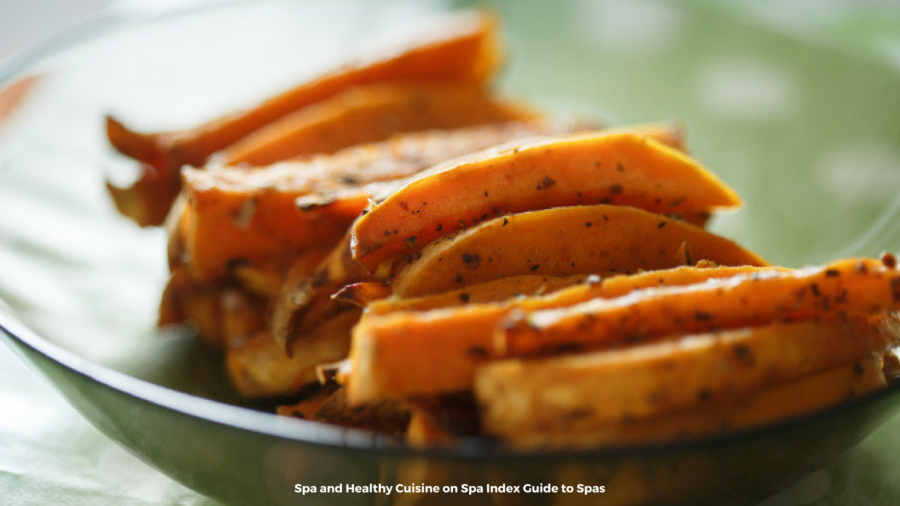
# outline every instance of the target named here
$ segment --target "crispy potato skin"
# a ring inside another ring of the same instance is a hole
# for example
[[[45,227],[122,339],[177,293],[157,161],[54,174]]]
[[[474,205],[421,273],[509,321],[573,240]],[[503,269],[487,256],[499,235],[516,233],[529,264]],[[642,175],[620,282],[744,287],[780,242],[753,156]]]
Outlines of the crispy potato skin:
[[[729,209],[740,206],[740,198],[714,175],[675,149],[642,135],[629,132],[592,132],[511,143],[447,165],[443,170],[410,183],[393,194],[353,225],[353,257],[369,270],[374,270],[381,264],[418,251],[437,238],[504,214],[557,207],[604,203],[631,206],[654,212],[669,214],[707,212],[721,208]]]
[[[598,274],[625,273],[670,268],[689,263],[685,250],[694,261],[704,259],[720,265],[767,265],[764,260],[733,242],[677,220],[625,206],[595,205],[556,208],[527,212],[496,218],[431,244],[409,262],[398,262],[399,272],[392,282],[393,292],[403,298],[438,293],[506,277],[530,274],[561,276],[594,273]]]

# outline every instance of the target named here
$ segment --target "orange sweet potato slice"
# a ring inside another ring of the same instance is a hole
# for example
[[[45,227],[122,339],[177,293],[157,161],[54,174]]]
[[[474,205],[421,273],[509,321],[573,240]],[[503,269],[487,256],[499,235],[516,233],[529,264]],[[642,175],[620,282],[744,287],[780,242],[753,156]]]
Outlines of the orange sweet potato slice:
[[[222,345],[226,349],[238,346],[245,340],[266,327],[265,316],[265,301],[236,287],[230,287],[222,291],[219,299],[220,311],[220,333]]]
[[[628,339],[644,339],[675,333],[688,333],[763,325],[776,321],[794,321],[817,318],[863,315],[900,308],[900,271],[873,259],[860,258],[840,260],[823,266],[790,271],[778,270],[742,275],[691,286],[646,289],[612,300],[597,299],[570,307],[519,315],[508,322],[497,335],[496,350],[500,355],[528,355],[606,346]]]
[[[188,229],[190,221],[190,212],[186,205],[186,200],[184,196],[180,196],[173,202],[172,211],[167,218],[164,224],[167,240],[166,253],[169,270],[173,271],[183,266],[189,259],[187,255],[186,248],[187,238],[189,233]]]
[[[455,131],[439,131],[399,135],[389,141],[395,157],[399,153],[405,154],[396,163],[404,163],[407,156],[415,160],[419,156],[427,156],[429,161],[436,160],[445,161],[517,139],[595,130],[597,126],[582,120],[566,118],[544,118],[540,121],[512,122],[507,124],[472,127]],[[319,188],[316,193],[298,197],[297,204],[300,209],[306,211],[326,208],[332,205],[336,208],[357,207],[362,200],[379,203],[404,186],[417,179],[442,171],[446,168],[433,161],[427,170],[409,172],[407,176],[390,179],[376,176],[380,171],[368,169],[365,173],[374,172],[373,176],[366,179],[354,179],[354,184],[336,184],[329,189]],[[684,129],[677,123],[660,123],[620,127],[606,131],[611,132],[625,131],[649,137],[676,149],[684,150]],[[683,215],[684,220],[702,227],[708,216],[704,213]],[[448,146],[460,148],[451,150]],[[445,152],[447,156],[439,155]],[[371,181],[360,185],[364,181]]]
[[[542,295],[579,284],[599,281],[599,277],[581,274],[565,277],[530,275],[514,276],[477,284],[463,288],[426,296],[409,298],[391,296],[390,286],[380,283],[360,283],[347,286],[332,297],[353,303],[367,309],[368,314],[385,314],[397,311],[422,311],[489,302],[498,302],[525,296]],[[364,285],[377,285],[370,288]],[[378,292],[379,287],[384,287]]]
[[[876,355],[843,364],[790,381],[752,391],[743,396],[718,402],[705,400],[694,402],[687,408],[644,418],[633,418],[610,420],[591,420],[587,405],[580,412],[571,408],[555,413],[553,419],[542,415],[542,423],[526,422],[530,429],[523,428],[517,423],[521,418],[500,420],[489,407],[486,413],[493,418],[486,422],[487,430],[518,449],[555,448],[577,448],[684,440],[767,424],[833,406],[884,387],[886,382],[881,366],[881,357]],[[581,419],[574,425],[566,421],[567,413],[581,413]],[[534,386],[530,380],[521,387],[527,390]],[[538,404],[542,396],[538,393],[531,406]],[[521,385],[515,385],[516,393]],[[538,388],[543,392],[544,384]]]
[[[841,320],[806,321],[701,334],[605,351],[533,360],[517,359],[497,361],[476,371],[475,392],[485,410],[484,419],[492,431],[501,430],[500,425],[515,426],[521,431],[555,423],[562,427],[577,427],[581,424],[645,418],[672,411],[704,401],[726,400],[765,387],[785,382],[882,351],[896,344],[898,340],[896,319],[877,318],[873,321]]]
[[[227,349],[225,355],[226,369],[233,384],[244,397],[252,398],[285,396],[297,393],[305,386],[316,381],[316,366],[323,362],[335,361],[346,356],[349,345],[349,330],[359,317],[358,309],[340,315],[310,331],[307,336],[303,353],[296,353],[289,357],[282,346],[275,343],[268,332],[260,332],[240,345]]]
[[[553,276],[568,276],[578,274],[632,273],[637,271],[670,268],[688,263],[685,250],[693,261],[704,259],[720,265],[766,265],[765,261],[731,241],[680,221],[630,207],[602,205],[563,207],[522,213],[496,218],[431,244],[412,260],[400,263],[401,267],[392,282],[393,292],[402,298],[437,293],[505,277],[529,274]]]
[[[438,394],[468,389],[472,386],[475,370],[480,364],[500,357],[493,351],[493,334],[503,320],[515,311],[529,311],[570,306],[599,297],[618,297],[635,290],[651,287],[685,285],[703,282],[710,279],[767,271],[768,267],[681,267],[675,269],[647,272],[626,276],[616,276],[559,290],[548,295],[517,298],[495,303],[473,304],[429,311],[415,310],[383,312],[377,309],[366,313],[354,330],[347,382],[348,393],[354,402],[365,402],[376,399]],[[421,299],[403,299],[390,303],[394,306],[416,305],[415,301],[431,299],[426,297]]]
[[[261,166],[311,153],[330,153],[355,144],[381,141],[399,133],[427,130],[440,130],[492,123],[535,119],[537,115],[521,106],[494,98],[483,88],[466,84],[418,85],[389,83],[348,89],[340,94],[291,114],[265,127],[230,146],[215,158],[217,163],[228,165],[245,164]]]
[[[313,156],[303,161],[285,162],[262,168],[211,167],[204,170],[188,168],[184,170],[184,191],[188,203],[180,221],[178,239],[195,276],[207,280],[227,275],[229,263],[281,262],[312,246],[332,242],[335,234],[342,235],[349,225],[365,208],[371,198],[394,182],[413,175],[437,163],[513,139],[579,127],[573,123],[555,122],[512,122],[441,131],[429,131],[400,135],[386,141],[350,147],[333,154]],[[294,202],[299,198],[307,198],[307,204],[298,212]]]
[[[107,124],[108,136],[113,147],[145,164],[137,182],[129,188],[108,187],[119,210],[142,225],[154,225],[162,223],[179,188],[178,172],[183,165],[202,166],[210,155],[227,147],[251,133],[293,112],[357,86],[386,82],[426,83],[455,82],[483,83],[491,76],[499,64],[501,51],[496,31],[496,21],[491,15],[466,13],[445,19],[394,51],[384,52],[353,62],[266,100],[255,107],[217,119],[188,131],[147,134],[133,132],[111,117]]]
[[[289,353],[305,353],[303,342],[308,339],[307,332],[335,317],[349,311],[359,315],[358,308],[351,304],[334,300],[330,297],[347,283],[373,281],[373,277],[352,260],[349,248],[349,236],[345,235],[333,250],[325,257],[310,275],[304,272],[290,273],[275,300],[271,323],[273,340]]]
[[[258,189],[256,198],[248,197],[248,191],[233,191],[219,180],[215,186],[208,186],[199,180],[210,180],[200,171],[189,171],[185,173],[186,180],[191,182],[186,186],[187,206],[187,230],[185,248],[191,275],[200,280],[210,281],[228,276],[233,267],[245,264],[262,265],[284,265],[305,250],[326,248],[337,243],[355,218],[355,214],[341,215],[302,215],[298,213],[291,198],[266,198],[266,189]]]
[[[222,283],[203,284],[194,279],[182,268],[177,268],[172,273],[165,287],[161,298],[157,322],[159,326],[186,324],[193,326],[202,342],[211,349],[219,351],[229,348],[265,326],[264,320],[266,299],[232,284]]]
[[[414,181],[397,191],[354,224],[354,258],[371,271],[382,263],[415,253],[435,239],[488,219],[505,214],[554,207],[603,203],[632,206],[665,214],[685,214],[737,207],[740,203],[738,196],[711,173],[680,152],[651,139],[632,133],[591,132],[511,143],[448,165],[442,170]]]

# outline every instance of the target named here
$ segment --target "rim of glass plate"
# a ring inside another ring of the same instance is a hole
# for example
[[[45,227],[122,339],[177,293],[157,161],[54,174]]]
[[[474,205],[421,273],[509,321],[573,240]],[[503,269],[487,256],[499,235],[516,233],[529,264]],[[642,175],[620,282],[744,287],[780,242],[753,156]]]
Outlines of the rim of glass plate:
[[[0,331],[42,356],[89,381],[133,398],[137,402],[144,402],[197,419],[241,430],[300,443],[353,451],[386,453],[404,456],[449,459],[507,459],[606,458],[687,451],[765,437],[790,428],[826,420],[898,393],[900,382],[842,404],[789,419],[733,432],[685,440],[623,446],[527,451],[518,451],[479,440],[463,440],[460,445],[448,448],[415,448],[391,442],[366,430],[342,428],[321,423],[283,417],[188,394],[133,377],[91,361],[41,337],[18,319],[11,308],[0,297]],[[19,50],[0,61],[0,90],[34,64],[63,50],[128,27],[237,4],[250,4],[252,0],[193,0],[175,7],[166,1],[162,8],[130,9],[127,2],[106,7],[84,21],[41,41]]]

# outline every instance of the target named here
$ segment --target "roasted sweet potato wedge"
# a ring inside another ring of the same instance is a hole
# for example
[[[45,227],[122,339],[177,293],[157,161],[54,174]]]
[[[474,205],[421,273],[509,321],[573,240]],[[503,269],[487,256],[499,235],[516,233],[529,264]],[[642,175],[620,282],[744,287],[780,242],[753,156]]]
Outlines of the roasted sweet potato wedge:
[[[179,196],[173,203],[171,212],[163,225],[166,232],[167,243],[166,244],[166,254],[167,262],[170,272],[182,267],[188,260],[186,252],[187,230],[189,216],[184,196]]]
[[[494,333],[502,321],[515,311],[532,311],[570,306],[599,297],[618,297],[633,291],[650,287],[688,285],[713,279],[766,271],[771,268],[743,267],[716,267],[708,268],[683,267],[674,269],[616,276],[559,290],[548,295],[517,298],[491,304],[474,304],[428,311],[416,306],[433,297],[384,302],[393,306],[412,306],[403,311],[382,312],[375,306],[365,314],[353,331],[353,342],[346,381],[350,399],[355,402],[453,392],[471,388],[476,368],[487,361],[500,358],[493,350]]]
[[[389,141],[393,154],[402,153],[397,163],[406,163],[406,156],[417,162],[419,156],[424,156],[431,160],[445,161],[517,139],[532,137],[596,130],[598,125],[582,120],[567,118],[545,118],[539,121],[517,122],[494,126],[472,127],[455,131],[414,133],[397,136]],[[443,171],[445,167],[434,162],[432,167],[422,171],[409,172],[409,176],[393,179],[371,177],[372,183],[359,185],[360,179],[354,178],[354,184],[337,184],[329,190],[320,187],[315,194],[298,197],[297,202],[299,208],[306,211],[332,206],[357,206],[362,199],[367,199],[367,203],[380,202],[413,180]],[[606,131],[626,131],[649,137],[679,150],[683,149],[684,132],[680,125],[672,123],[626,126]],[[707,216],[701,215],[685,215],[683,219],[701,227]],[[377,175],[378,171],[366,170]]]
[[[320,326],[309,331],[304,342],[304,353],[296,353],[288,357],[283,347],[276,344],[267,331],[260,332],[239,346],[226,350],[226,368],[234,386],[245,397],[250,398],[287,396],[297,393],[305,386],[316,381],[316,366],[321,363],[335,361],[346,356],[349,345],[349,330],[359,317],[358,311],[350,311],[339,315]]]
[[[537,114],[520,105],[494,98],[482,87],[465,84],[417,85],[389,83],[349,89],[340,94],[291,114],[265,127],[230,146],[215,158],[217,163],[228,165],[245,164],[261,166],[303,155],[318,153],[330,153],[355,144],[381,141],[399,133],[419,131],[452,129],[475,125],[536,119]]]
[[[220,325],[219,332],[223,348],[227,349],[239,346],[247,339],[266,327],[266,309],[265,301],[236,287],[229,287],[221,292],[219,299]]]
[[[160,301],[157,322],[157,326],[178,325],[184,324],[193,326],[204,345],[214,350],[220,350],[224,347],[221,336],[221,325],[220,296],[226,285],[220,283],[207,285],[199,284],[183,269],[179,268],[172,272],[164,288]]]
[[[330,297],[347,283],[369,281],[375,279],[352,260],[349,248],[349,235],[345,235],[343,239],[316,268],[312,274],[297,272],[290,274],[286,280],[276,300],[271,321],[272,336],[277,343],[290,354],[296,352],[303,353],[309,329],[317,327],[338,315],[348,312],[358,315],[360,311],[354,305],[334,300]]]
[[[540,428],[523,429],[512,423],[494,421],[489,430],[508,444],[520,449],[535,448],[583,448],[684,440],[762,425],[823,409],[860,396],[886,386],[886,381],[881,369],[881,356],[871,356],[808,375],[792,381],[756,390],[737,398],[718,402],[699,401],[684,409],[647,418],[606,421],[585,420],[590,417],[585,415],[575,428],[565,422],[540,424]],[[566,415],[559,412],[558,417],[564,420]]]
[[[210,279],[226,275],[228,263],[238,260],[244,263],[282,262],[308,247],[328,242],[334,233],[343,234],[352,219],[356,218],[377,195],[402,185],[404,179],[440,162],[516,138],[580,128],[579,123],[562,121],[536,121],[504,123],[442,131],[429,131],[399,135],[386,141],[350,147],[333,154],[309,157],[303,161],[281,163],[262,168],[222,167],[184,170],[184,194],[188,196],[187,205],[179,222],[179,245],[197,278]],[[306,200],[299,213],[295,206],[298,197]]]
[[[409,298],[391,297],[392,292],[389,284],[376,281],[352,283],[343,287],[330,297],[336,301],[348,303],[367,309],[370,314],[385,314],[395,311],[422,311],[459,306],[471,303],[495,302],[523,296],[547,293],[584,282],[590,277],[586,275],[578,275],[566,277],[538,276],[525,275],[501,279],[475,285],[465,288],[428,296]]]
[[[597,299],[570,307],[518,315],[507,322],[498,334],[494,349],[501,355],[529,355],[607,346],[627,340],[641,340],[674,333],[688,333],[764,325],[777,321],[794,321],[816,318],[834,318],[866,315],[900,308],[900,271],[877,260],[862,258],[841,260],[826,265],[789,271],[775,270],[711,281],[693,286],[651,288],[609,300]]]
[[[231,267],[244,264],[284,266],[303,251],[314,249],[327,249],[334,246],[344,234],[356,215],[352,212],[344,215],[317,213],[303,215],[298,212],[290,195],[269,191],[263,186],[255,186],[253,179],[240,177],[232,170],[204,170],[185,169],[186,218],[185,251],[191,273],[195,278],[206,281],[227,277]]]
[[[210,155],[227,147],[256,130],[291,113],[356,86],[386,82],[426,83],[431,82],[458,82],[483,83],[492,75],[500,61],[500,47],[496,32],[496,21],[491,15],[467,13],[445,19],[435,26],[428,28],[398,48],[358,60],[271,98],[252,108],[220,118],[188,131],[147,134],[133,132],[114,119],[108,118],[107,128],[108,136],[113,147],[145,164],[138,182],[127,189],[108,185],[118,209],[142,225],[161,224],[179,188],[178,171],[184,165],[202,166]]]
[[[408,297],[437,293],[506,277],[530,274],[553,276],[567,276],[579,274],[631,273],[646,270],[670,268],[703,259],[722,265],[766,265],[764,260],[731,241],[680,221],[630,207],[602,205],[564,207],[528,212],[495,218],[429,245],[414,258],[400,264],[392,282],[393,291],[397,296]]]
[[[548,294],[561,289],[584,283],[595,283],[600,281],[600,277],[581,274],[563,277],[532,275],[515,276],[472,285],[464,288],[427,296],[408,298],[384,296],[365,305],[368,314],[386,314],[397,311],[424,311],[473,304],[504,301],[515,298]]]
[[[248,292],[233,284],[223,283],[203,284],[190,277],[183,268],[178,268],[171,274],[161,297],[158,325],[162,326],[180,324],[192,325],[205,345],[211,349],[219,351],[229,348],[265,327],[264,319],[266,299]]]
[[[666,214],[690,214],[737,207],[740,203],[738,196],[714,175],[680,152],[646,137],[631,133],[592,132],[516,142],[486,151],[461,161],[452,162],[441,170],[407,184],[358,220],[353,227],[353,257],[369,270],[375,270],[382,263],[415,253],[435,239],[486,220],[510,213],[566,206],[604,203],[630,206]]]
[[[578,428],[582,425],[651,417],[703,402],[733,399],[758,389],[786,382],[877,353],[896,345],[899,338],[896,317],[882,317],[871,320],[827,321],[779,324],[699,335],[607,351],[535,360],[516,359],[489,364],[476,371],[475,392],[483,408],[485,427],[491,432],[513,430],[536,430],[546,426]]]
[[[283,282],[285,274],[281,264],[252,265],[241,262],[236,262],[229,266],[229,271],[235,283],[246,291],[270,300],[276,296]],[[320,261],[326,253],[324,250],[307,250],[300,254],[295,261]]]

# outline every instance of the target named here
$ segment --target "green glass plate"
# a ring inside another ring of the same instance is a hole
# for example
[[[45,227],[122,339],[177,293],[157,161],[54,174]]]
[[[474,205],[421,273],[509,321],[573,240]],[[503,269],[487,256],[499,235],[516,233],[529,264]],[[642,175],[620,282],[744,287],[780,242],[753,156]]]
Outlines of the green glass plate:
[[[277,417],[242,403],[229,387],[217,359],[205,352],[187,332],[154,329],[156,305],[166,277],[163,232],[138,228],[116,214],[102,184],[106,176],[123,181],[134,175],[132,163],[114,154],[105,141],[102,115],[111,113],[142,131],[185,128],[257,100],[323,70],[371,38],[442,12],[483,3],[413,0],[317,2],[269,1],[228,3],[161,15],[113,10],[87,26],[10,60],[0,73],[0,87],[17,90],[22,100],[0,123],[0,325],[4,339],[46,375],[89,421],[163,472],[194,489],[229,504],[485,504],[744,504],[763,499],[830,463],[856,445],[852,453],[829,467],[817,496],[889,504],[899,499],[896,472],[888,459],[900,449],[894,413],[900,404],[896,387],[834,410],[726,437],[654,447],[514,455],[472,442],[444,451],[417,451],[394,447],[372,434]],[[485,3],[500,13],[510,56],[500,87],[554,111],[593,115],[614,124],[676,119],[687,125],[692,153],[744,196],[745,210],[715,219],[712,228],[753,248],[774,262],[798,266],[844,255],[877,253],[898,248],[896,187],[900,186],[900,76],[879,64],[753,21],[744,11],[709,2],[598,1],[522,2],[510,0]],[[389,484],[584,484],[606,487],[602,497],[574,494],[460,495],[446,494],[295,494],[294,485]]]

